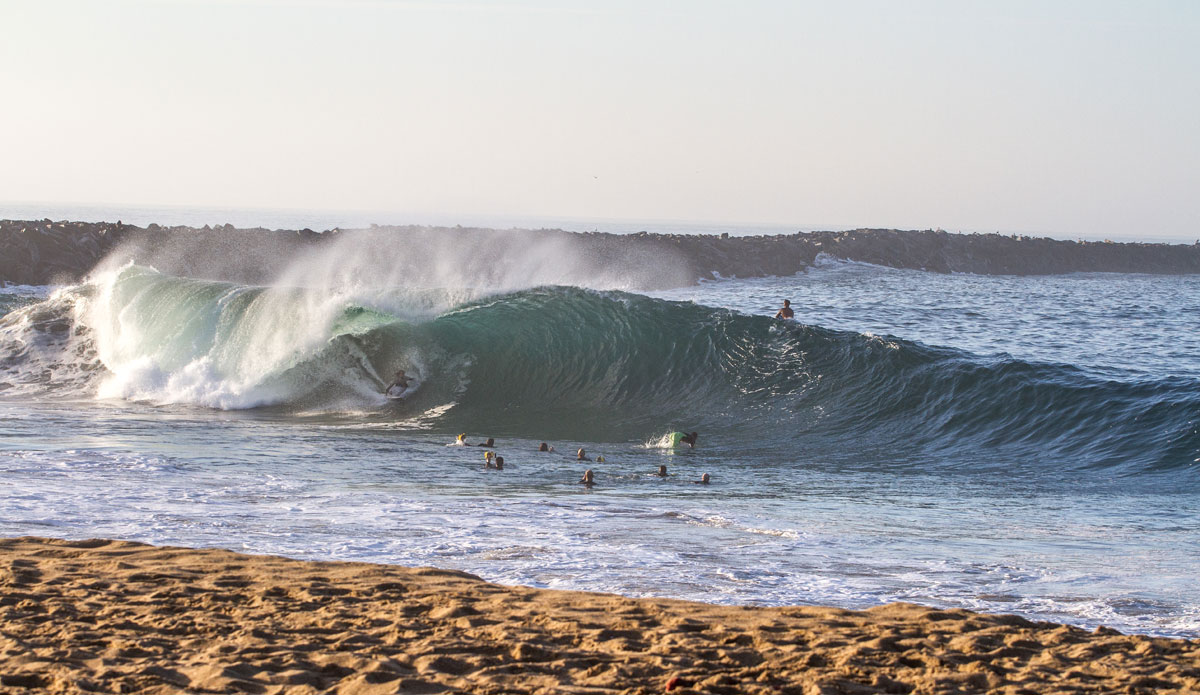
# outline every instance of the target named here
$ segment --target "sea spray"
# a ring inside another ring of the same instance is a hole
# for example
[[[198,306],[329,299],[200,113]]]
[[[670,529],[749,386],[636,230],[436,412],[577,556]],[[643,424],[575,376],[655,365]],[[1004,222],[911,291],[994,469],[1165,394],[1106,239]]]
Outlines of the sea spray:
[[[111,374],[99,387],[98,396],[167,403],[192,403],[220,408],[243,408],[284,402],[293,393],[277,379],[280,374],[302,362],[327,340],[331,323],[344,302],[339,296],[321,296],[284,288],[251,288],[197,280],[167,277],[149,269],[131,266],[96,278],[97,292],[87,311],[86,322],[94,332],[97,354]]]
[[[260,285],[320,288],[356,286],[386,288],[477,288],[487,291],[513,291],[541,285],[568,285],[598,289],[644,290],[693,284],[695,272],[677,238],[647,239],[605,235],[571,234],[550,230],[484,230],[457,228],[410,227],[365,229],[290,236],[280,233],[230,229],[189,234],[134,235],[108,253],[96,270],[114,270],[129,263],[156,268],[166,274]]]

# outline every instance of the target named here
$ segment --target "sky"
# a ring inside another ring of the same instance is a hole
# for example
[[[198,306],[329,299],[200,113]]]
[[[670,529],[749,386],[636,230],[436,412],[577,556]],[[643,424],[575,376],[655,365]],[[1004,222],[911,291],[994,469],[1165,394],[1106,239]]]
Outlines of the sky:
[[[380,211],[381,222],[403,223],[405,215],[682,221],[819,228],[877,227],[1016,232],[1061,237],[1200,237],[1200,1],[790,1],[541,0],[0,0],[0,202]]]

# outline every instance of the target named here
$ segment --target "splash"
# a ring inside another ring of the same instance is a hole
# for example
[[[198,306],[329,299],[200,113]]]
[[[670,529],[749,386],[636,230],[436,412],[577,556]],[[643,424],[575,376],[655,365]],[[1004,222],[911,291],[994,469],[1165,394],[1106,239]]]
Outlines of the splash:
[[[153,267],[166,274],[258,285],[331,289],[368,288],[449,288],[466,293],[507,292],[543,285],[560,285],[599,289],[643,290],[692,284],[695,275],[678,244],[663,242],[631,244],[629,238],[567,233],[555,230],[492,230],[461,228],[405,227],[328,232],[294,237],[281,233],[231,229],[134,237],[113,251],[97,267],[103,270],[115,270],[129,263]]]

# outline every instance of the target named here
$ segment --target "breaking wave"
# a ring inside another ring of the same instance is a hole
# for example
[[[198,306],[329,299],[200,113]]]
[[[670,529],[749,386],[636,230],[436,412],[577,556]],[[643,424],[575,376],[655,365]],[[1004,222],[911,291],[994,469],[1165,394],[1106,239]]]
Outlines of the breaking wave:
[[[130,264],[0,318],[0,394],[57,391],[63,394],[228,409],[271,408],[300,413],[339,413],[370,422],[400,422],[449,431],[468,429],[529,438],[573,438],[591,441],[644,441],[670,427],[698,429],[726,445],[781,452],[797,445],[832,456],[848,447],[894,450],[897,464],[929,459],[999,465],[1053,461],[1071,467],[1111,466],[1138,472],[1192,466],[1200,452],[1200,385],[1191,379],[1113,380],[1071,366],[992,358],[893,338],[837,331],[623,292],[549,286],[492,295],[471,291],[356,288],[344,291],[250,286],[169,276]],[[393,402],[381,396],[388,376],[402,367],[418,380],[406,399]]]

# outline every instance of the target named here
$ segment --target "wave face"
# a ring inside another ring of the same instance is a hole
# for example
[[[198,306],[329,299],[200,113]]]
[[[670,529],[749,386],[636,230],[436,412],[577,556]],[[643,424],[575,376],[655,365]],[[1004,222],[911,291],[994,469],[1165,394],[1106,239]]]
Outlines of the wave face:
[[[1200,384],[1191,379],[1124,381],[1100,378],[1072,366],[994,359],[902,340],[830,330],[621,292],[545,287],[483,297],[437,290],[357,290],[353,293],[247,286],[166,276],[149,269],[130,265],[0,319],[0,394],[47,390],[166,404],[185,403],[224,409],[275,407],[291,411],[351,412],[356,419],[547,440],[644,441],[670,429],[697,429],[713,445],[787,461],[798,446],[805,456],[835,459],[849,452],[875,451],[874,460],[984,466],[1040,465],[1155,470],[1189,467],[1200,454]],[[380,393],[397,367],[417,377],[415,388],[404,401],[388,402]]]

